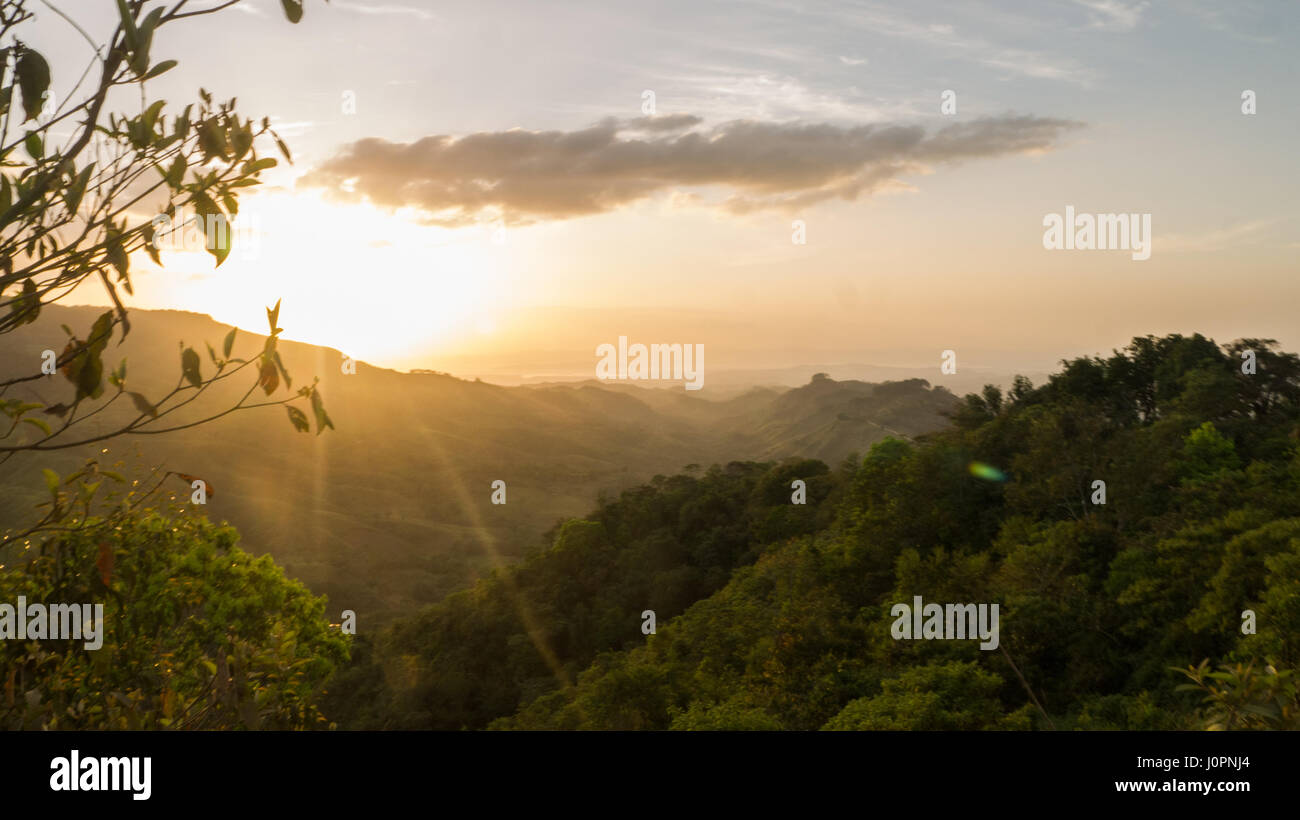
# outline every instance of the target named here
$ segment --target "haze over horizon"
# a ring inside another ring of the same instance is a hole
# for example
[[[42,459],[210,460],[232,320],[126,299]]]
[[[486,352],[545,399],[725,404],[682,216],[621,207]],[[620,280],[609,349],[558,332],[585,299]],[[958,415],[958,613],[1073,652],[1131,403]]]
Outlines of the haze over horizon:
[[[304,19],[298,39],[284,40],[278,3],[265,0],[236,6],[223,24],[244,47],[237,62],[199,26],[178,25],[163,49],[185,57],[178,69],[150,82],[152,92],[171,100],[189,100],[199,85],[273,117],[296,159],[267,174],[276,184],[243,196],[234,251],[218,270],[202,248],[162,252],[163,270],[141,254],[132,261],[136,292],[127,307],[192,309],[247,329],[261,328],[263,308],[282,298],[286,337],[331,346],[376,365],[413,369],[549,372],[539,351],[576,356],[616,339],[706,344],[712,368],[759,369],[826,362],[935,367],[946,348],[968,366],[1046,371],[1064,357],[1108,352],[1136,335],[1202,332],[1223,343],[1245,336],[1277,338],[1284,348],[1300,347],[1295,319],[1297,224],[1291,181],[1269,170],[1290,167],[1297,124],[1292,20],[1268,4],[1057,2],[899,9],[867,3],[753,4],[739,17],[725,4],[672,4],[672,13],[581,2],[557,9],[501,4],[330,3]],[[1151,213],[1154,252],[1143,262],[1123,251],[1049,252],[1043,248],[1043,218],[1071,206],[1084,213]],[[31,41],[61,66],[84,62],[90,47],[64,20],[42,14]],[[84,10],[87,23],[112,25],[112,3]],[[104,294],[89,285],[69,301],[103,304]],[[1243,89],[1257,94],[1258,113],[1241,113]],[[956,113],[941,114],[942,95],[952,90]],[[56,94],[76,78],[60,72]],[[799,220],[806,244],[791,241]]]

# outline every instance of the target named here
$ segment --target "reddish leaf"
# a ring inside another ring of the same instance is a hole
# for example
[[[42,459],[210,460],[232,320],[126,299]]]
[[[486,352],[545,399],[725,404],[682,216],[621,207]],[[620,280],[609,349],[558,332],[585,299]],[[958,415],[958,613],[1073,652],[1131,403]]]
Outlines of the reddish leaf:
[[[96,565],[100,572],[100,576],[103,582],[106,587],[110,585],[115,559],[115,553],[111,544],[107,542],[104,542],[99,545],[99,554]]]
[[[272,394],[278,386],[279,382],[279,375],[274,361],[268,357],[264,356],[260,367],[259,384],[264,390],[267,395]]]

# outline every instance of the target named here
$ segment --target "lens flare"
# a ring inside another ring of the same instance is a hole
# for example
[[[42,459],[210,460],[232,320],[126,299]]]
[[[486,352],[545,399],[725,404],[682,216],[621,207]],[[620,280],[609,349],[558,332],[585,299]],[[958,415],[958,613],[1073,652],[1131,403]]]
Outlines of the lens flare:
[[[986,480],[1000,482],[1005,482],[1008,478],[1006,474],[999,469],[991,465],[982,462],[974,461],[969,464],[968,469],[971,475]]]

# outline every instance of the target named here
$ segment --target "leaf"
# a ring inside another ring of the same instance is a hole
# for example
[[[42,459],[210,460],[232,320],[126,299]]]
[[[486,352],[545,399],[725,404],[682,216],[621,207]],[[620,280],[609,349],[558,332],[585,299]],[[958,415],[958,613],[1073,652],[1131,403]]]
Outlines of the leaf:
[[[33,280],[29,278],[24,281],[21,293],[11,303],[11,316],[15,317],[19,324],[34,322],[39,315],[41,306],[37,288]]]
[[[259,371],[259,379],[258,383],[263,389],[267,395],[272,394],[278,386],[279,380],[277,369],[272,359],[263,355]]]
[[[125,276],[129,268],[129,258],[125,250],[120,232],[110,230],[107,236],[105,249],[106,257],[118,272],[120,276]]]
[[[175,67],[179,63],[175,60],[166,60],[158,63],[145,74],[141,79],[146,81],[156,77]]]
[[[186,347],[182,353],[182,372],[185,379],[196,388],[200,387],[202,383],[202,379],[200,373],[200,359],[198,355],[191,347]]]
[[[149,106],[141,116],[141,121],[146,132],[152,133],[157,122],[158,116],[165,104],[165,100],[157,100]]]
[[[273,359],[277,367],[287,389],[292,389],[292,384],[291,379],[281,360],[281,358],[278,351],[274,351],[272,354]]]
[[[162,17],[165,9],[155,8],[139,26],[137,34],[138,41],[129,67],[138,75],[144,75],[148,69],[149,55],[154,31]]]
[[[303,15],[303,6],[301,0],[280,0],[287,19],[294,24],[298,23],[301,19]]]
[[[142,234],[145,240],[144,249],[154,263],[161,267],[162,265],[155,239],[156,232],[152,223],[147,223],[142,226]]]
[[[279,136],[273,133],[273,137],[278,149],[290,165],[293,164],[290,152],[287,146]]]
[[[233,153],[233,158],[239,158],[245,155],[252,146],[253,142],[253,137],[250,127],[246,127],[233,129],[231,137],[231,145]]]
[[[91,163],[72,179],[64,194],[65,204],[69,214],[76,214],[83,197],[90,177],[93,171],[94,163]]]
[[[156,407],[149,402],[143,395],[137,392],[127,392],[132,399],[135,406],[140,413],[148,415],[152,418],[157,418],[158,414]]]
[[[24,140],[24,148],[33,159],[38,161],[42,159],[43,153],[43,143],[38,133],[29,131]]]
[[[247,161],[243,168],[243,174],[255,174],[270,168],[276,167],[278,163],[276,159],[270,157]]]
[[[134,50],[139,41],[139,37],[135,22],[130,10],[127,5],[126,0],[117,0],[117,4],[122,28],[124,33],[124,41],[128,48]]]
[[[317,436],[326,428],[335,429],[332,421],[324,409],[322,397],[318,390],[313,390],[311,394],[311,403],[317,426]]]
[[[44,413],[61,417],[65,415],[70,408],[68,405],[62,403],[58,403],[43,410]]]
[[[290,421],[298,432],[309,432],[310,428],[310,424],[306,414],[296,407],[286,405]]]
[[[99,552],[96,565],[100,573],[100,577],[103,583],[106,587],[110,585],[112,573],[115,561],[115,550],[110,542],[104,541],[99,546]]]
[[[47,468],[42,471],[47,488],[52,496],[57,496],[58,489],[60,482],[60,478],[58,474],[52,470]]]
[[[126,371],[126,359],[124,358],[110,375],[109,379],[110,383],[119,388],[123,387],[125,381]]]
[[[233,327],[226,336],[223,342],[223,357],[229,358],[231,354],[237,330],[238,329]]]
[[[277,334],[283,330],[277,327],[278,315],[280,308],[281,300],[278,300],[274,308],[267,308],[268,320],[272,336]]]
[[[226,158],[229,150],[224,131],[214,119],[204,120],[198,127],[199,145],[205,156],[205,160],[210,160],[214,158]]]
[[[185,158],[182,154],[178,154],[165,175],[165,180],[173,190],[179,190],[184,178],[184,173],[187,167]]]
[[[51,435],[52,433],[50,426],[43,420],[32,418],[23,418],[22,421],[37,427],[38,429],[42,430],[47,437]]]
[[[202,191],[195,193],[192,199],[196,212],[201,218],[200,224],[205,234],[205,248],[215,257],[218,268],[230,254],[232,233],[225,215],[210,197]]]
[[[22,92],[25,117],[24,122],[30,121],[38,116],[45,103],[44,96],[48,90],[51,78],[49,65],[40,53],[22,46],[15,70],[19,86]]]

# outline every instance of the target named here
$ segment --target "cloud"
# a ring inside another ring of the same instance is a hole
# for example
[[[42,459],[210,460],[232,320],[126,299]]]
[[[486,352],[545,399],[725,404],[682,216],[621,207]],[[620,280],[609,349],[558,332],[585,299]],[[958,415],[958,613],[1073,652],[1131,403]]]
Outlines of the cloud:
[[[1124,2],[1124,0],[1074,0],[1080,5],[1087,7],[1092,13],[1092,27],[1120,31],[1132,31],[1137,27],[1148,4],[1145,0],[1137,2]]]
[[[357,2],[346,2],[342,0],[334,3],[334,7],[366,15],[407,15],[420,20],[431,21],[435,19],[434,15],[426,10],[410,6],[396,5],[367,5]]]
[[[344,200],[366,200],[383,207],[422,210],[428,223],[451,227],[472,224],[488,213],[514,225],[604,213],[660,193],[682,195],[685,189],[721,189],[724,198],[709,203],[730,213],[799,208],[832,198],[851,200],[880,189],[902,185],[901,175],[928,172],[938,165],[1050,150],[1067,130],[1082,124],[1066,120],[1007,114],[954,124],[929,133],[919,125],[888,123],[853,126],[737,120],[702,129],[698,117],[682,115],[626,120],[606,119],[582,130],[480,132],[458,138],[442,134],[403,144],[372,137],[353,143],[300,180],[302,186],[323,188]]]

